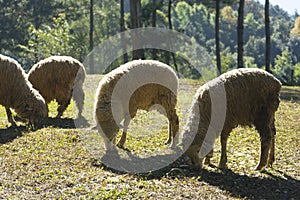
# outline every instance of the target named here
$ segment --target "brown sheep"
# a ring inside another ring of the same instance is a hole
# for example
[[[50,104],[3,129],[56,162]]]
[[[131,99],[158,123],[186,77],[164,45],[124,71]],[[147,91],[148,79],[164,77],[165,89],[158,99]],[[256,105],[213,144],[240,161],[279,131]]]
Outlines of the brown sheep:
[[[10,108],[14,109],[18,116],[22,119],[28,121],[33,124],[37,123],[41,120],[47,117],[48,110],[45,101],[38,91],[34,89],[29,81],[27,80],[25,72],[17,61],[9,57],[0,54],[0,78],[1,82],[0,87],[0,104],[5,107],[8,119],[12,126],[16,127],[16,123],[11,113]]]
[[[56,100],[59,106],[57,110],[58,111],[57,118],[60,118],[70,103],[73,94],[73,98],[75,102],[78,109],[78,118],[82,117],[82,114],[84,102],[84,98],[83,83],[85,79],[85,68],[80,62],[73,58],[68,56],[52,56],[48,58],[43,60],[42,60],[35,64],[29,72],[28,77],[34,88],[38,90],[44,98],[47,104],[53,100]]]
[[[253,68],[245,68],[230,71],[211,81],[199,88],[195,96],[191,111],[188,118],[187,123],[183,132],[183,144],[185,147],[186,153],[194,165],[201,167],[203,158],[212,150],[216,138],[221,134],[221,143],[222,151],[219,165],[221,168],[226,167],[227,158],[226,151],[226,146],[228,137],[231,131],[239,125],[244,126],[249,126],[254,125],[260,135],[261,143],[261,150],[260,161],[256,169],[259,170],[268,165],[272,165],[275,159],[274,156],[275,137],[276,131],[274,123],[275,119],[274,116],[280,102],[279,97],[279,92],[282,84],[272,75],[264,70]],[[209,163],[209,154],[206,158],[206,163]],[[212,101],[216,103],[212,107]],[[217,107],[213,112],[214,106]]]

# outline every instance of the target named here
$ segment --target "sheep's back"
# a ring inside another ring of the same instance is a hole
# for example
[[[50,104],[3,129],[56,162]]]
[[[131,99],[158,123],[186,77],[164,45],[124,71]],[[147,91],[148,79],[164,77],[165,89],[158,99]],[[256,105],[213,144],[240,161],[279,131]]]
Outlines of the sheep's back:
[[[159,87],[160,89],[153,87],[156,82],[145,85],[142,85],[148,77],[154,76],[160,80],[164,77],[164,84],[177,95],[178,83],[177,77],[175,73],[169,66],[158,61],[148,60],[135,60],[137,61],[132,61],[125,64],[105,75],[99,83],[96,95],[96,104],[97,112],[105,113],[101,116],[98,116],[98,118],[103,118],[104,121],[107,118],[111,118],[111,100],[114,90],[118,84],[118,88],[120,93],[117,95],[120,100],[122,107],[127,106],[129,102],[123,99],[124,96],[129,94],[131,89],[138,85],[139,87],[136,91],[131,94],[136,97],[132,100],[139,103],[138,107],[144,108],[149,107],[149,102],[147,102],[148,99],[152,99],[159,94],[164,87]],[[139,70],[143,71],[144,69],[149,74],[139,74],[142,76],[131,76],[134,70],[138,71]],[[120,79],[126,76],[126,78],[122,79],[122,84],[119,84]],[[157,71],[162,71],[158,75]]]
[[[279,90],[280,92],[281,85],[280,81],[270,74],[263,70],[258,69],[254,68],[244,68],[242,69],[233,70],[224,74],[217,78],[216,84],[209,82],[204,86],[199,89],[198,94],[199,102],[208,102],[208,105],[203,104],[201,110],[210,113],[211,107],[211,101],[209,91],[210,90],[215,87],[219,87],[221,82],[223,84],[226,92],[226,99],[223,100],[226,101],[226,119],[225,123],[233,127],[239,125],[251,125],[253,122],[256,114],[262,106],[270,107],[274,107],[274,113],[278,106]]]
[[[29,80],[36,89],[40,91],[40,92],[47,102],[51,101],[57,97],[63,96],[67,94],[72,90],[77,73],[81,76],[83,76],[83,81],[85,76],[84,69],[80,62],[71,57],[63,56],[53,56],[46,59],[42,60],[33,66],[28,75],[29,76]]]
[[[240,125],[249,125],[253,123],[255,116],[262,106],[268,107],[272,106],[278,108],[272,104],[277,104],[277,100],[275,98],[279,98],[279,94],[281,86],[281,83],[272,75],[263,70],[252,68],[248,69],[233,70],[229,73],[224,75],[225,81],[224,83],[226,92],[227,104],[227,118],[233,118],[229,120],[234,121]]]

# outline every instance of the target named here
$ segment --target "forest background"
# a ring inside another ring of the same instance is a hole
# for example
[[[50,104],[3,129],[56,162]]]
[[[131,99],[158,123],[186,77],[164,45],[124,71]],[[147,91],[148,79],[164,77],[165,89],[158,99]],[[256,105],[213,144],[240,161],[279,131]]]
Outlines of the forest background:
[[[117,33],[133,28],[130,15],[130,0],[80,0],[76,1],[66,0],[26,0],[10,1],[0,0],[0,25],[0,53],[16,58],[27,71],[34,63],[51,55],[69,55],[83,62],[86,57],[92,49]],[[158,0],[140,0],[140,27],[147,27],[155,26],[162,28],[170,28],[170,20],[174,30],[187,35],[196,43],[203,47],[203,53],[211,55],[206,58],[211,60],[200,60],[204,63],[212,63],[212,67],[216,66],[215,22],[216,14],[215,1],[202,0],[189,0],[185,1],[175,0],[170,5],[168,1]],[[276,76],[286,85],[300,85],[300,18],[297,12],[291,15],[279,7],[270,5],[269,13],[270,17],[270,32],[271,42],[270,55],[271,71]],[[245,0],[244,11],[243,55],[244,67],[252,67],[265,68],[265,55],[266,49],[265,40],[265,19],[264,6],[256,0]],[[237,38],[237,25],[239,1],[221,1],[220,8],[220,24],[219,28],[220,42],[220,53],[222,64],[221,73],[238,67],[237,58],[238,45]],[[184,57],[177,55],[171,60],[168,52],[156,51],[155,56],[150,48],[144,51],[143,57],[147,59],[155,58],[169,64],[186,77],[197,79],[201,76]],[[124,62],[124,58],[120,58],[111,64],[108,71],[115,68]],[[88,73],[102,73],[94,69],[86,66]],[[133,56],[129,53],[127,60],[132,60]]]

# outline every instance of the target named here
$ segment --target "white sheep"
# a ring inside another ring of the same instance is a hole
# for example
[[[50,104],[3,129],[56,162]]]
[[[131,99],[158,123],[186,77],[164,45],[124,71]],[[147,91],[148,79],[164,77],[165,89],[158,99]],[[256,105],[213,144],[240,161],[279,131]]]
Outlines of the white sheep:
[[[259,170],[268,165],[272,165],[275,159],[274,155],[275,135],[276,131],[274,122],[275,120],[274,116],[280,102],[279,95],[281,84],[279,80],[269,73],[263,70],[254,68],[244,68],[230,71],[207,83],[198,89],[194,99],[187,123],[183,132],[183,145],[187,155],[195,166],[201,167],[203,158],[212,150],[216,138],[221,134],[221,143],[222,151],[219,165],[220,169],[226,167],[227,158],[226,151],[226,146],[228,137],[231,131],[239,125],[244,126],[249,126],[254,125],[260,135],[261,143],[261,150],[260,161],[256,169]],[[209,163],[209,154],[205,163]]]
[[[34,88],[37,89],[44,98],[47,104],[53,100],[56,100],[59,106],[57,110],[58,111],[57,118],[61,117],[68,106],[72,97],[73,92],[73,98],[75,102],[78,109],[78,118],[82,117],[82,114],[84,102],[84,98],[83,83],[85,79],[85,69],[83,65],[77,60],[71,57],[67,56],[52,56],[48,58],[40,61],[33,66],[29,72],[28,77]]]
[[[1,82],[0,87],[0,104],[5,107],[8,119],[12,126],[16,127],[16,123],[12,115],[10,108],[14,109],[18,116],[22,119],[34,124],[47,117],[48,110],[44,100],[37,90],[34,89],[29,81],[27,80],[25,72],[17,61],[9,57],[0,54],[0,78]]]
[[[178,117],[176,111],[177,98],[178,80],[177,76],[171,67],[158,61],[150,60],[135,60],[125,64],[105,75],[100,82],[96,93],[95,110],[95,118],[98,130],[104,139],[106,148],[111,149],[111,141],[113,141],[120,128],[123,128],[123,133],[117,145],[123,147],[126,140],[127,129],[131,119],[135,117],[138,109],[142,109],[148,111],[153,108],[164,108],[157,110],[168,117],[169,125],[169,137],[166,143],[172,143],[172,140],[177,134],[179,127]],[[120,124],[124,118],[124,122],[122,126]]]

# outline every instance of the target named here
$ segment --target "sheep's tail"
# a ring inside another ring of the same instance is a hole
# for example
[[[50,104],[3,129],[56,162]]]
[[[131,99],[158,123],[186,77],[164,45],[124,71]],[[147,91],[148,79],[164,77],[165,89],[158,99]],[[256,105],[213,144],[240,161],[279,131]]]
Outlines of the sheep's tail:
[[[73,91],[73,98],[76,104],[76,106],[78,109],[78,117],[82,117],[82,111],[83,111],[85,95],[83,89],[83,85],[85,78],[85,71],[83,66],[81,66],[78,70],[77,75],[74,82]]]

